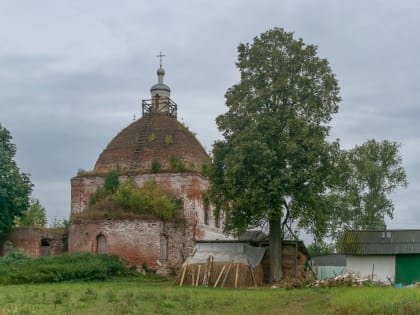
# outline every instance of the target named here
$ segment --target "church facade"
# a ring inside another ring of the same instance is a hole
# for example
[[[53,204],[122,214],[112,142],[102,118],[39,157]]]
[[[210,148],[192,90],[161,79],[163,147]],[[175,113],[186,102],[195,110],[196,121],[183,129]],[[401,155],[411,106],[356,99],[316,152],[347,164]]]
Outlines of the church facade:
[[[104,253],[117,255],[131,265],[156,270],[163,273],[179,268],[187,256],[191,254],[196,240],[227,239],[223,232],[223,217],[215,217],[212,210],[203,201],[202,192],[208,188],[208,179],[203,174],[210,164],[210,160],[204,149],[191,132],[177,120],[177,106],[170,98],[170,89],[164,82],[165,72],[161,65],[157,71],[158,81],[151,89],[151,98],[142,102],[143,116],[132,123],[115,136],[100,155],[92,172],[81,174],[71,179],[71,212],[72,218],[68,238],[68,251],[73,252],[85,251],[95,253]],[[165,191],[169,192],[181,200],[183,218],[180,222],[166,221],[155,219],[150,220],[130,219],[100,219],[93,220],[77,219],[77,214],[82,213],[88,208],[90,197],[104,184],[106,172],[117,170],[120,182],[131,179],[140,187],[149,181],[155,182]]]

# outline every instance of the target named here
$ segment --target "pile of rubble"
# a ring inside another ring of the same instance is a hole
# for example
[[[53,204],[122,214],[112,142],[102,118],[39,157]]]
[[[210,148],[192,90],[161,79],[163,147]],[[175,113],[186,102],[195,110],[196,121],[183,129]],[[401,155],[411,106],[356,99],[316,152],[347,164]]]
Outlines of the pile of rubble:
[[[354,287],[363,286],[370,284],[372,282],[370,278],[361,278],[356,275],[352,273],[347,273],[343,275],[339,275],[333,278],[318,280],[309,284],[308,287],[319,288],[339,287],[342,286],[350,286]]]

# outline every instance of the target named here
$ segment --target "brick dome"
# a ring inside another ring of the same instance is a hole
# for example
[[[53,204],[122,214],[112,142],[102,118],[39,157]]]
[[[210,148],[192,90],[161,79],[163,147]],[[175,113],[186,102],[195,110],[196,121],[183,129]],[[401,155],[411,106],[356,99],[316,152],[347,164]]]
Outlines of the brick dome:
[[[106,148],[100,155],[94,167],[94,173],[99,174],[105,173],[118,167],[120,174],[152,173],[152,164],[158,165],[161,171],[170,172],[179,172],[183,165],[189,171],[201,172],[203,165],[209,165],[210,161],[208,156],[204,149],[192,133],[174,117],[160,113],[148,113],[124,129],[110,142]]]

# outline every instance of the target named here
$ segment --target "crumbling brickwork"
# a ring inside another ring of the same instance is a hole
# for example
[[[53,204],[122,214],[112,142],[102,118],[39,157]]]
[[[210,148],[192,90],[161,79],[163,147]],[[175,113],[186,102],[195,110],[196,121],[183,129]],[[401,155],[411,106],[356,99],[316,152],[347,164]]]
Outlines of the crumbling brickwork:
[[[66,235],[53,233],[51,230],[35,228],[16,228],[4,239],[0,250],[2,255],[8,251],[14,249],[22,249],[34,258],[42,257],[40,256],[56,255],[64,253],[67,249],[67,242]]]
[[[191,254],[194,244],[190,226],[184,223],[167,223],[160,221],[126,220],[94,220],[88,221],[73,222],[70,226],[69,239],[69,252],[87,252],[98,253],[98,236],[104,237],[105,241],[105,253],[119,256],[124,261],[129,265],[139,267],[143,266],[158,271],[166,272],[178,269],[186,257]],[[165,260],[161,260],[160,241],[162,235],[167,236],[167,255]]]
[[[209,239],[224,239],[227,237],[223,235],[223,217],[218,220],[214,215],[212,209],[205,209],[203,204],[202,193],[209,187],[208,179],[199,174],[191,173],[163,173],[159,174],[142,174],[132,177],[139,187],[143,186],[146,181],[155,181],[162,189],[167,191],[182,199],[183,209],[184,216],[193,229],[194,236],[196,240]],[[98,188],[102,186],[104,182],[104,178],[99,176],[89,177],[79,177],[72,178],[71,183],[72,187],[71,192],[71,214],[82,212],[87,209],[91,197]],[[126,180],[128,176],[120,176],[121,183]],[[207,219],[204,217],[207,210]],[[217,221],[220,222],[218,227]]]

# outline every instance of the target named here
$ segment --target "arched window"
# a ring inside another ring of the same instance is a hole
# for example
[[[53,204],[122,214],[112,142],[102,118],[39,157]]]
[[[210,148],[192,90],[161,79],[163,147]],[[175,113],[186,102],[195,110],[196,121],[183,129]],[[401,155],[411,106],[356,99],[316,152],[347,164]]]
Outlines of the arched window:
[[[209,211],[210,211],[208,207],[204,207],[204,223],[205,225],[209,225]]]
[[[50,254],[50,241],[47,239],[42,239],[41,242],[41,255],[42,257],[49,256]]]
[[[160,261],[162,262],[166,262],[168,258],[168,239],[166,235],[162,234],[160,236]]]
[[[216,228],[220,228],[220,214],[216,214],[218,215],[215,215],[215,224]]]
[[[103,234],[99,234],[96,239],[97,244],[96,249],[97,254],[105,254],[106,252],[106,239],[104,235]]]

